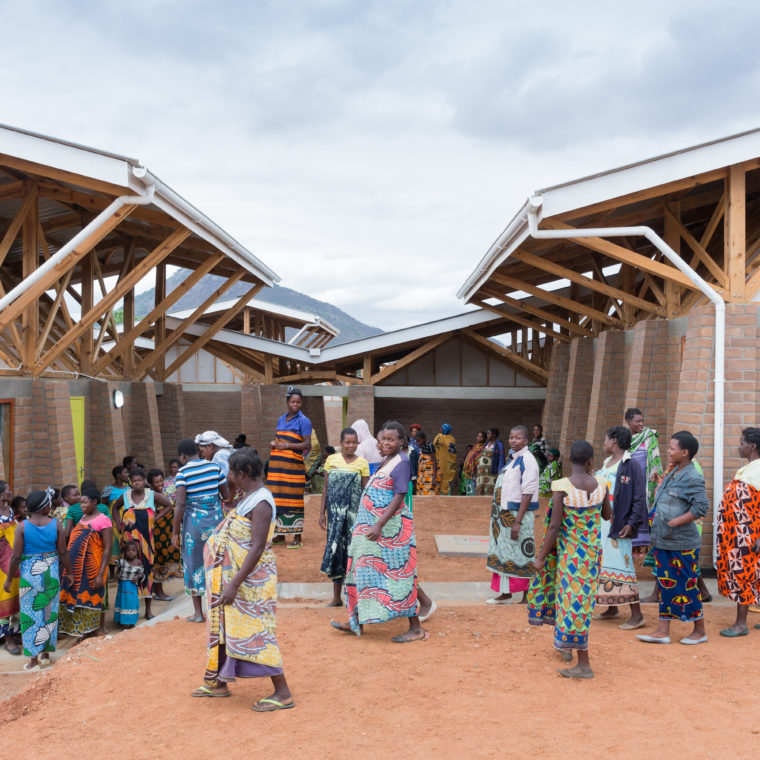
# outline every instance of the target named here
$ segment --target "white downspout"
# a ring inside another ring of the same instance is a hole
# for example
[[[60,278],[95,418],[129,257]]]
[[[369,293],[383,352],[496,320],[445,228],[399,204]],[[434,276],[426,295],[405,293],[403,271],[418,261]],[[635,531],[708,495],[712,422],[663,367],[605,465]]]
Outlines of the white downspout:
[[[721,296],[658,235],[650,227],[643,226],[575,229],[569,230],[538,230],[538,216],[543,200],[541,196],[533,196],[529,202],[528,216],[529,234],[535,239],[564,239],[598,237],[618,237],[639,236],[647,239],[680,271],[687,276],[714,305],[715,313],[714,381],[715,385],[714,416],[713,489],[713,513],[712,560],[715,568],[717,556],[717,527],[718,509],[723,491],[724,406],[725,366],[725,303]]]
[[[79,232],[46,261],[0,299],[0,312],[15,301],[22,294],[47,273],[61,262],[72,250],[96,230],[125,205],[146,205],[152,203],[155,193],[155,185],[149,183],[145,195],[126,195],[118,197]],[[135,167],[131,170],[135,176],[142,179],[145,173],[143,167]]]

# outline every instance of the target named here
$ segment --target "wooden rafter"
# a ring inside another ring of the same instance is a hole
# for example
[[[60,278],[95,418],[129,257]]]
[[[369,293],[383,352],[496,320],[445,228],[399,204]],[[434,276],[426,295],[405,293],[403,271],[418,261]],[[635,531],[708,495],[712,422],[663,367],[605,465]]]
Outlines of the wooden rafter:
[[[371,380],[370,384],[375,385],[382,381],[436,348],[451,338],[453,333],[449,332],[434,337],[427,341],[416,349],[394,363],[387,366],[371,376]]]
[[[703,264],[720,285],[724,288],[728,286],[728,277],[703,246],[689,231],[682,223],[680,219],[674,214],[672,209],[668,207],[664,211],[666,223],[670,222],[675,228],[680,236],[694,253],[694,258],[690,264],[694,269],[699,263]]]
[[[570,338],[553,327],[553,321],[548,324],[542,324],[529,319],[521,314],[511,312],[499,305],[491,305],[478,298],[472,298],[471,302],[480,307],[506,319],[531,329],[539,333],[542,333],[563,342],[570,342]]]
[[[741,165],[732,165],[729,169],[729,175],[727,179],[727,197],[724,228],[724,265],[728,279],[727,300],[734,302],[742,302],[745,298],[746,276],[745,260],[746,246],[746,182],[745,167]]]
[[[37,195],[33,188],[28,185],[24,188],[25,191],[23,203],[13,218],[5,233],[0,241],[0,265],[2,265],[12,245],[22,228],[23,223],[32,209],[36,206],[37,200]]]

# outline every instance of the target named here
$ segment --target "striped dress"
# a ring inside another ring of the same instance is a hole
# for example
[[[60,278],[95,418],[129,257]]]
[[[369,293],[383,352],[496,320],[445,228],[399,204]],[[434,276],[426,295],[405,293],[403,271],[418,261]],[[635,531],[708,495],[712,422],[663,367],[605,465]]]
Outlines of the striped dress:
[[[284,449],[273,448],[270,455],[267,484],[273,495],[277,509],[275,533],[279,535],[304,533],[304,502],[305,480],[304,452]],[[276,440],[291,444],[303,442],[311,438],[312,428],[311,421],[300,411],[289,420],[287,414],[282,415],[277,421]]]

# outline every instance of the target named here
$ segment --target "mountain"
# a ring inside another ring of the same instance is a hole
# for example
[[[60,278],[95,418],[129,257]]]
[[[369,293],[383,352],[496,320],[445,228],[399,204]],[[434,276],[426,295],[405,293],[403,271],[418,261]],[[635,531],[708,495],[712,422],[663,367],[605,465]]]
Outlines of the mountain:
[[[339,329],[340,333],[329,345],[337,345],[379,334],[384,332],[378,328],[364,324],[332,304],[320,301],[290,288],[275,285],[271,288],[264,288],[255,298],[266,302],[296,309],[322,317]],[[198,306],[215,290],[222,284],[224,278],[214,275],[208,275],[202,279],[171,308],[174,312]],[[146,315],[154,306],[154,288],[138,294],[135,298],[135,315],[137,319]],[[168,294],[188,276],[188,270],[179,270],[167,279],[166,290]],[[238,282],[223,295],[222,299],[226,300],[242,295],[250,288],[250,284]],[[121,322],[122,314],[120,309],[115,315],[117,322]]]

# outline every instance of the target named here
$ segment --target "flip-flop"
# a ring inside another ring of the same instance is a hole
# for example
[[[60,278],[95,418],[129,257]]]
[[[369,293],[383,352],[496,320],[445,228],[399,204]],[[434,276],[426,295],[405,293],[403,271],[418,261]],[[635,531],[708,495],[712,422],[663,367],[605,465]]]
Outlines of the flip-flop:
[[[431,606],[427,614],[423,616],[421,615],[419,616],[420,622],[424,622],[431,617],[433,613],[437,610],[437,605],[435,601],[431,599],[432,603]]]
[[[704,636],[698,639],[691,639],[687,637],[680,639],[680,643],[686,645],[696,645],[705,643],[709,640],[706,634]]]
[[[646,626],[647,625],[645,620],[643,620],[635,624],[631,624],[627,622],[622,624],[617,627],[622,630],[635,630]]]
[[[228,689],[225,693],[220,693],[214,692],[211,688],[204,686],[200,686],[191,693],[191,697],[200,698],[212,697],[210,698],[218,697],[222,698],[231,696],[231,693]]]
[[[573,673],[567,669],[557,669],[559,674],[566,678],[573,679],[589,679],[593,678],[593,672],[583,673]]]
[[[515,603],[511,597],[510,598],[502,600],[495,598],[486,599],[486,603],[492,605],[505,605]]]
[[[298,549],[302,548],[303,544],[301,543],[292,544],[294,543],[288,543],[286,547],[288,549]],[[285,709],[283,708],[274,708],[277,709]]]
[[[269,698],[265,698],[260,700],[250,707],[252,710],[258,712],[269,712],[279,710],[289,709],[295,707],[295,703],[294,701],[288,704],[285,704]],[[272,707],[262,709],[262,708],[258,706],[263,704],[272,705]]]
[[[205,623],[205,618],[202,616],[198,616],[192,615],[185,618],[186,622],[199,623]]]
[[[736,632],[729,628],[720,631],[720,636],[727,637],[731,638],[745,636],[749,634],[747,629],[741,632]],[[756,625],[755,628],[760,627],[760,626]]]
[[[159,601],[166,602],[171,601],[175,599],[175,596],[171,595],[167,595],[161,596],[154,595],[153,598]]]
[[[344,633],[351,634],[355,633],[350,627],[348,628],[344,627],[344,624],[338,623],[337,621],[331,620],[330,623],[333,628]]]
[[[410,643],[418,641],[424,641],[428,640],[430,635],[426,629],[422,636],[410,639],[404,638],[404,634],[399,635],[392,638],[391,641],[395,643]]]
[[[670,637],[655,637],[648,635],[637,635],[637,638],[643,642],[647,643],[658,644],[670,644]]]

